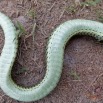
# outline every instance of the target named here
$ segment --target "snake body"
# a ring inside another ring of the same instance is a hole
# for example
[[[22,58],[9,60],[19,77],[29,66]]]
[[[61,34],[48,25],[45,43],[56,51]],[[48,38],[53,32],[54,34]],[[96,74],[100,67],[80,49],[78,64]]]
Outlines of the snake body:
[[[0,13],[0,24],[4,32],[5,36],[5,41],[3,49],[1,54],[0,61],[0,86],[3,91],[9,96],[17,100],[22,101],[28,102],[31,101],[36,101],[44,97],[50,93],[57,85],[57,84],[59,81],[62,71],[63,63],[64,51],[66,43],[70,40],[71,37],[79,33],[92,36],[98,39],[99,40],[103,40],[103,24],[95,21],[79,19],[71,20],[64,23],[57,27],[50,37],[48,43],[46,53],[46,73],[43,80],[37,85],[30,88],[26,88],[18,86],[12,79],[11,76],[11,72],[14,61],[17,53],[18,43],[18,35],[16,29],[11,21],[7,16],[2,13]]]

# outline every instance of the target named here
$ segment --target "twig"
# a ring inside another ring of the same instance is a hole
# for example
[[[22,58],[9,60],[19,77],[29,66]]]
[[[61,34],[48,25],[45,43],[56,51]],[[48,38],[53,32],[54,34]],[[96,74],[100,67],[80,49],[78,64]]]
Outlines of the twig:
[[[24,38],[24,44],[26,51],[27,49],[26,43]]]
[[[82,80],[71,80],[74,82],[82,82]]]
[[[65,10],[65,8],[59,17],[59,21],[61,19],[64,14]]]
[[[31,32],[31,34],[33,37],[33,43],[34,43],[35,31],[36,27],[36,23],[34,23],[33,28]]]
[[[37,26],[35,19],[35,17],[32,18],[34,19],[33,22],[34,23],[32,29],[32,30],[30,34],[30,35],[26,35],[24,39],[24,43],[25,43],[25,39],[29,38],[31,35],[33,37],[33,50],[34,48],[34,40],[35,34],[36,24]]]
[[[88,88],[88,90],[87,88],[85,92],[87,92],[96,80],[103,75],[103,73],[101,73],[101,74],[96,76],[92,82],[90,84]],[[78,100],[80,101],[76,103],[82,103],[83,97],[85,95],[82,95],[80,100]]]
[[[34,52],[34,45],[35,33],[36,25],[36,21],[33,26],[33,28],[31,32],[31,34],[33,38],[33,54]],[[34,53],[33,56],[34,58]]]
[[[101,74],[96,76],[92,82],[90,84],[88,88],[85,92],[87,92],[96,80],[103,75],[103,73],[101,73]]]
[[[55,6],[56,2],[54,2],[48,11],[50,12],[54,6]]]
[[[66,8],[66,7],[65,5],[64,9],[59,17],[59,21],[61,19],[65,12]]]
[[[35,35],[36,23],[34,23],[32,30],[30,34],[31,35],[26,35],[24,39],[24,44],[27,51],[27,45],[26,47],[25,41],[26,39],[32,36],[33,38],[33,52],[34,50],[34,39]]]

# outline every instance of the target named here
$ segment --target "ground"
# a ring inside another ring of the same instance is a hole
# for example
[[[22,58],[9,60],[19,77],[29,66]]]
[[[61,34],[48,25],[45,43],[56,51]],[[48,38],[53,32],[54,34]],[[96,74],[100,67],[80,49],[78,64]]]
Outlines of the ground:
[[[79,18],[99,21],[103,21],[102,15],[103,7],[103,1],[95,5],[90,4],[86,3],[82,4],[83,1],[75,0],[22,0],[0,0],[0,11],[4,13],[11,18],[11,20],[15,23],[16,27],[19,21],[19,25],[22,29],[22,35],[19,40],[19,47],[17,56],[12,71],[12,77],[15,82],[19,85],[26,86],[24,87],[29,87],[38,84],[43,78],[45,74],[46,69],[45,54],[48,38],[53,31],[57,26],[65,21]],[[98,42],[95,38],[87,36],[75,36],[67,43],[65,51],[64,60],[63,70],[62,73],[61,78],[57,86],[49,95],[42,99],[38,101],[29,103],[103,103],[103,68],[103,43]],[[20,102],[13,99],[9,97],[1,90],[0,91],[0,103],[23,103],[25,102]],[[5,39],[4,35],[3,37],[3,32],[4,31],[0,30],[0,51],[2,51],[3,46]],[[34,31],[33,28],[35,25],[36,23],[36,27]]]

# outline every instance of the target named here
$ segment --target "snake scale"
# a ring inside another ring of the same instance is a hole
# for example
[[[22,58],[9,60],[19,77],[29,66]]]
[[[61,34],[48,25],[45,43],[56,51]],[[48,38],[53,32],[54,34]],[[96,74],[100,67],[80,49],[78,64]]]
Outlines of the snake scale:
[[[43,80],[37,85],[29,88],[25,88],[18,85],[12,80],[11,76],[11,72],[13,64],[14,63],[17,52],[18,44],[18,37],[19,37],[15,27],[12,22],[7,16],[2,13],[0,13],[0,24],[4,32],[5,38],[4,46],[0,57],[0,86],[3,91],[9,96],[12,98],[16,99],[16,100],[28,102],[31,101],[36,101],[48,95],[57,85],[57,84],[59,81],[62,71],[63,61],[65,45],[69,41],[71,37],[79,33],[83,34],[84,35],[89,35],[94,37],[99,40],[103,40],[103,24],[95,21],[79,19],[71,20],[64,23],[57,27],[52,34],[49,39],[46,52],[46,73]]]

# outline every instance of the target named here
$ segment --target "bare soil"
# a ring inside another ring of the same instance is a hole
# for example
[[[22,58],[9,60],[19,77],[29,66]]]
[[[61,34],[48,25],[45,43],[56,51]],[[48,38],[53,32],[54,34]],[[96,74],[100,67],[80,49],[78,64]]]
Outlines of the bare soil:
[[[24,87],[29,87],[37,84],[41,81],[45,74],[46,67],[45,56],[46,47],[48,39],[48,38],[53,31],[57,26],[65,21],[78,18],[94,20],[98,21],[98,16],[102,15],[103,7],[103,2],[100,3],[95,6],[86,7],[80,6],[76,6],[74,0],[0,0],[0,11],[4,13],[11,18],[14,23],[18,21],[25,27],[26,33],[26,34],[21,36],[19,40],[19,47],[17,57],[13,67],[12,73],[12,77],[15,82],[19,85],[26,86]],[[103,43],[98,42],[97,40],[92,37],[86,36],[75,36],[67,43],[65,51],[64,59],[64,63],[63,70],[60,81],[57,86],[49,95],[42,99],[38,101],[29,103],[103,103],[103,74],[102,76],[103,70]],[[20,102],[13,99],[9,97],[1,90],[0,91],[0,103],[23,103],[25,102]],[[3,34],[2,30],[0,30],[0,51],[2,51],[4,40],[5,40]],[[35,21],[36,23],[35,36],[33,41],[33,37],[31,34],[32,29]],[[35,19],[33,19],[33,15],[35,15]]]

